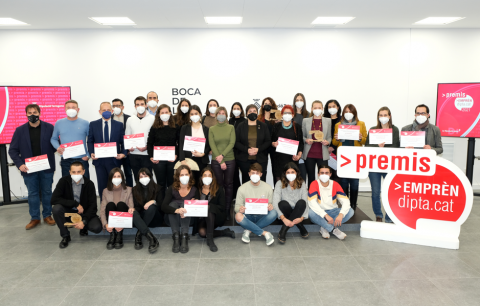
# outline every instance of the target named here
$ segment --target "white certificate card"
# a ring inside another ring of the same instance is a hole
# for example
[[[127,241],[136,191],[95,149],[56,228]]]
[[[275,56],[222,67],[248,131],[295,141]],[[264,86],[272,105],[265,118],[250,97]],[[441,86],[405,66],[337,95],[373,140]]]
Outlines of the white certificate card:
[[[255,214],[264,215],[268,214],[268,199],[264,198],[246,198],[245,207],[246,207],[245,214]]]
[[[154,154],[153,159],[156,160],[160,160],[171,161],[175,160],[175,147],[173,146],[155,146],[154,149]]]
[[[360,135],[360,126],[354,125],[339,125],[338,132],[338,139],[345,140],[352,140],[359,141]]]
[[[40,171],[45,170],[51,169],[49,163],[47,154],[43,155],[42,155],[25,159],[25,164],[28,169],[27,173],[31,173]]]
[[[204,153],[205,148],[206,138],[187,136],[185,136],[183,151],[189,151],[191,152],[196,151],[202,153]]]
[[[184,208],[188,211],[185,214],[186,217],[207,217],[208,215],[208,201],[206,200],[185,200],[184,203]]]
[[[393,130],[391,129],[370,129],[369,132],[369,144],[383,144],[381,143],[388,144],[392,144],[393,134]]]
[[[400,146],[403,147],[408,147],[423,148],[425,145],[425,131],[403,131],[405,132],[401,132],[401,141]]]
[[[85,143],[81,140],[78,141],[62,144],[60,146],[65,149],[63,154],[62,155],[63,159],[68,159],[74,157],[81,156],[86,154],[84,144]]]
[[[109,213],[108,224],[109,227],[122,228],[132,228],[133,215],[127,212],[110,211]]]
[[[282,153],[290,155],[297,155],[299,141],[279,137],[278,140],[278,144],[276,148],[276,152],[278,153]]]
[[[144,133],[140,133],[138,134],[124,135],[124,144],[125,148],[129,150],[129,149],[134,148],[135,150],[138,146],[138,148],[142,148],[146,146],[145,141]]]
[[[117,155],[117,147],[116,142],[111,142],[107,143],[95,143],[94,146],[94,150],[95,158],[105,158],[116,157]]]

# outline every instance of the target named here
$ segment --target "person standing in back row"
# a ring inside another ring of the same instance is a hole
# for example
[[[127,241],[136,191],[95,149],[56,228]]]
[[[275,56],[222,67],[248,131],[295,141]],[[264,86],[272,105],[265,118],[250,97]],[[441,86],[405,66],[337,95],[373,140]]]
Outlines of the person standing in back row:
[[[113,120],[123,123],[124,131],[126,130],[126,126],[127,120],[131,117],[123,112],[124,108],[123,101],[117,98],[113,100],[112,99],[113,114],[114,112]],[[121,160],[123,168],[127,186],[132,187],[133,187],[132,170],[130,163],[130,159],[128,158],[129,152],[127,152],[127,156]]]
[[[440,130],[436,125],[430,124],[429,120],[430,116],[429,111],[429,107],[424,104],[420,104],[415,109],[415,119],[413,123],[402,128],[401,132],[408,131],[425,131],[425,145],[421,148],[415,148],[418,149],[431,149],[436,151],[437,155],[443,153],[443,147],[442,143]],[[405,147],[408,149],[413,149],[413,147]]]
[[[156,92],[152,91],[150,91],[147,95],[147,103],[148,107],[147,111],[152,115],[155,116],[158,108],[158,96]]]
[[[305,96],[301,93],[297,93],[294,97],[293,103],[292,106],[295,111],[295,114],[293,119],[301,128],[303,123],[303,119],[308,118],[310,115],[306,108],[306,103]],[[307,179],[307,171],[306,166],[303,159],[301,157],[298,161],[298,164],[302,178],[303,178],[305,182]]]
[[[218,101],[214,99],[210,99],[207,104],[206,112],[202,119],[202,124],[209,128],[217,124],[215,113],[219,105]]]

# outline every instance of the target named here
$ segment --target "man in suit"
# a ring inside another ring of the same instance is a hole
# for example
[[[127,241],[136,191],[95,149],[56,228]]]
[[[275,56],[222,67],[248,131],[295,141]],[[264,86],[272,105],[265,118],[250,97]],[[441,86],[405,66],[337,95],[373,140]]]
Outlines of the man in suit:
[[[55,221],[51,218],[52,208],[51,204],[53,177],[55,169],[55,149],[50,142],[54,128],[52,124],[40,120],[40,107],[35,104],[30,104],[26,106],[26,113],[28,122],[16,128],[9,149],[9,155],[21,173],[28,191],[28,196],[29,212],[31,216],[31,221],[25,228],[29,230],[40,224],[40,202],[42,202],[43,209],[42,213],[44,222],[49,225],[55,225]],[[50,169],[29,173],[25,161],[26,159],[47,154]],[[40,200],[40,189],[42,198]]]
[[[123,101],[117,98],[112,101],[112,105],[114,114],[113,120],[117,121],[122,123],[125,131],[127,122],[127,120],[131,117],[123,112],[124,108]],[[130,160],[128,156],[121,160],[126,181],[127,186],[132,187],[133,187],[132,170],[130,162]],[[128,151],[128,155],[130,154]]]
[[[126,155],[126,150],[124,150],[123,140],[124,136],[124,129],[122,123],[112,120],[112,108],[110,102],[101,102],[99,113],[102,117],[101,119],[90,122],[89,129],[89,133],[87,142],[88,146],[88,150],[91,155],[95,168],[96,168],[98,192],[100,196],[107,185],[108,175],[113,168],[121,166],[121,161]],[[117,153],[116,157],[100,158],[95,158],[94,144],[105,143],[109,143],[114,141],[116,144]]]
[[[429,112],[429,108],[426,104],[421,104],[416,107],[415,112],[415,119],[413,123],[402,128],[401,132],[408,131],[425,131],[425,145],[421,148],[416,149],[431,149],[436,151],[437,155],[443,153],[443,148],[440,130],[438,127],[430,123],[429,120],[430,116]],[[405,147],[408,149],[412,149],[415,147]]]

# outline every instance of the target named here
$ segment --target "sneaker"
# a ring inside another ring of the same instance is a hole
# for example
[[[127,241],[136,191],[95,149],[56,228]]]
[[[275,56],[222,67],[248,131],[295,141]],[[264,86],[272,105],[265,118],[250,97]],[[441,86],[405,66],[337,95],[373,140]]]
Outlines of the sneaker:
[[[343,240],[344,240],[347,235],[343,232],[341,231],[337,228],[336,227],[333,231],[333,233],[338,239]]]
[[[328,231],[322,227],[320,227],[320,231],[319,231],[321,235],[324,239],[329,239],[330,237],[330,235]]]
[[[244,230],[242,237],[242,241],[245,243],[250,243],[250,233],[252,233],[248,230]]]
[[[274,243],[274,239],[273,235],[269,232],[268,232],[264,235],[266,240],[266,245],[269,246]]]

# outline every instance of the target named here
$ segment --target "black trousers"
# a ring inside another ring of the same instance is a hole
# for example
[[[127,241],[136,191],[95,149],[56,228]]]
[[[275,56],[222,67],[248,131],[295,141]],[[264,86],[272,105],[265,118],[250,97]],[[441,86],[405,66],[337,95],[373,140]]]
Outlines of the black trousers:
[[[122,162],[123,170],[125,177],[126,181],[126,185],[130,187],[133,187],[132,170],[129,157],[127,156],[121,160]]]
[[[201,158],[192,158],[197,164],[199,168],[199,171],[192,171],[193,176],[195,180],[195,185],[196,187],[201,179],[200,176],[201,171],[208,165],[204,163],[201,160]]]
[[[310,184],[316,179],[316,175],[318,172],[318,170],[316,170],[316,165],[319,169],[321,165],[328,165],[328,160],[325,160],[317,158],[310,158],[307,157],[306,161],[305,159],[305,164],[307,172],[308,178],[308,182],[307,189],[309,189]]]
[[[220,164],[216,160],[212,160],[211,166],[217,181],[218,185],[223,187],[225,191],[225,207],[227,212],[231,211],[230,210],[233,197],[233,179],[236,165],[235,160],[227,161],[225,163],[227,167],[227,170],[222,170]]]
[[[106,206],[105,213],[107,221],[108,224],[109,212],[114,211],[124,212],[128,212],[129,207],[123,202],[119,202],[116,204],[113,202],[109,202]]]
[[[177,232],[182,234],[186,233],[188,235],[191,218],[192,217],[187,217],[183,218],[178,214],[174,213],[172,214],[168,214],[169,222],[173,233]],[[176,209],[184,207],[183,203],[179,203],[179,201],[175,201],[171,203],[170,202],[170,206],[176,208]],[[180,230],[180,226],[181,228],[181,233]]]
[[[143,210],[143,211],[139,213],[140,212],[135,211],[133,215],[133,223],[136,228],[144,235],[145,235],[149,232],[149,227],[154,220],[157,215],[160,216],[160,214],[158,214],[158,209],[156,205],[150,205],[147,210]],[[158,223],[161,223],[160,219]]]
[[[295,219],[300,218],[302,217],[306,209],[306,203],[303,199],[299,199],[301,200],[298,200],[293,209],[288,202],[284,200],[280,201],[278,205],[284,216],[291,221]]]
[[[172,186],[174,178],[173,180],[175,170],[174,169],[176,162],[163,161],[159,161],[159,163],[157,164],[152,163],[153,170],[155,171],[155,175],[157,183],[163,190],[164,195],[166,190],[171,184]]]
[[[60,204],[55,204],[52,209],[52,214],[55,221],[60,231],[61,237],[65,237],[70,236],[69,229],[63,225],[67,222],[66,220],[65,213],[78,213],[78,211],[70,208],[65,207]],[[96,215],[86,224],[84,228],[94,233],[100,233],[102,230],[102,225],[100,219]]]
[[[144,155],[132,154],[130,153],[128,159],[129,157],[129,161],[135,180],[135,182],[138,182],[139,176],[138,178],[139,170],[142,168],[147,168],[152,174],[152,161],[151,163],[150,158],[148,155]]]
[[[248,174],[250,165],[251,165],[258,162],[255,160],[250,160],[244,161],[236,160],[237,163],[242,173],[242,184],[243,184],[249,181],[250,179]],[[261,180],[265,182],[266,182],[268,161],[264,163],[259,163],[262,167],[262,173]]]
[[[218,227],[222,226],[222,224],[219,224],[215,214],[209,211],[207,217],[203,217],[199,218],[199,234],[202,238],[205,238],[206,236],[214,238],[224,236],[224,231],[216,230],[214,230]],[[203,235],[200,230],[203,230],[201,229],[206,229],[205,233],[207,235]]]

